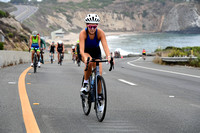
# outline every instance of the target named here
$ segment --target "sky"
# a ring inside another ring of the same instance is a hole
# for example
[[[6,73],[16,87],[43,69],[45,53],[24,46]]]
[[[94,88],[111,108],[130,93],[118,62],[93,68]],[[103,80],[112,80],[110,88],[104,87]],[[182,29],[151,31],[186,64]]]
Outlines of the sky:
[[[0,0],[0,2],[9,2],[11,0]]]

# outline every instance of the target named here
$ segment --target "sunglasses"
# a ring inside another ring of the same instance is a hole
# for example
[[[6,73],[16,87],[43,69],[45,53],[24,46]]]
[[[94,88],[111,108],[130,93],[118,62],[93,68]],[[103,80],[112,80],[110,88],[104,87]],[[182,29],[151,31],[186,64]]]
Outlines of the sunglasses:
[[[94,29],[98,28],[97,27],[97,25],[88,25],[88,28],[91,29],[93,28]]]

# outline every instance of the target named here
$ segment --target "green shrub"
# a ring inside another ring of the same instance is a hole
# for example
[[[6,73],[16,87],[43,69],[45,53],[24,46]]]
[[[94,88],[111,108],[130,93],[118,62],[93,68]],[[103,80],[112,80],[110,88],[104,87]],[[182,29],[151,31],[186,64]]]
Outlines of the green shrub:
[[[10,14],[1,10],[0,11],[0,18],[4,17],[8,17],[9,15]]]
[[[2,42],[0,42],[0,50],[3,50],[4,48],[4,43]]]
[[[13,33],[9,33],[6,35],[10,38],[13,38],[14,34],[13,36]]]

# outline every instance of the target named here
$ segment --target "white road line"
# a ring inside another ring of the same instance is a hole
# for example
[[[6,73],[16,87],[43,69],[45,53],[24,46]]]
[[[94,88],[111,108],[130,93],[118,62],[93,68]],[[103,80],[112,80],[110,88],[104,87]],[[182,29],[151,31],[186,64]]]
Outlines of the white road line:
[[[130,82],[122,79],[117,79],[120,81],[128,84],[133,86],[137,84],[135,84]]]
[[[139,60],[140,60],[141,57],[136,60],[127,62],[127,64],[128,64],[134,67],[139,67],[140,68],[152,70],[157,71],[169,73],[180,75],[192,77],[196,78],[200,78],[200,76],[187,74],[183,73],[176,72],[164,70],[152,68],[140,66],[129,63],[131,62],[135,62]]]
[[[195,107],[197,108],[200,108],[200,105],[192,104],[189,105]]]

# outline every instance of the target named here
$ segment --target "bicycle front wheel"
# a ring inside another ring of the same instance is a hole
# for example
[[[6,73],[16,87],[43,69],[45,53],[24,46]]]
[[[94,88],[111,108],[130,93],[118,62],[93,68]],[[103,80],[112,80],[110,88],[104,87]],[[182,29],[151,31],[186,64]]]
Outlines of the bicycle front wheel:
[[[95,93],[97,93],[95,99],[95,110],[98,121],[101,122],[104,120],[106,112],[107,102],[107,98],[106,87],[104,79],[102,76],[98,76],[97,78],[97,82],[98,92]]]
[[[91,95],[89,92],[87,95],[83,94],[81,94],[82,105],[83,111],[85,115],[89,115],[91,108]],[[82,81],[82,87],[84,83],[84,75]],[[90,86],[90,78],[89,80],[89,88]]]

